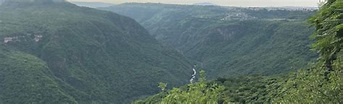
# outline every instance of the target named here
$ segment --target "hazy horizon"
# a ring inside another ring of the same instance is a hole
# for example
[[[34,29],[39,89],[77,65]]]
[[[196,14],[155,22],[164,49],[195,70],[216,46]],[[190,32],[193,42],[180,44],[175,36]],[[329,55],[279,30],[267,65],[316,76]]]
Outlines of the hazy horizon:
[[[318,5],[319,0],[225,0],[183,0],[185,1],[177,0],[68,0],[66,1],[75,2],[99,2],[116,4],[127,3],[131,2],[144,3],[155,3],[174,4],[186,4],[205,3],[203,2],[212,3],[218,5],[225,6],[229,6],[248,7],[283,7],[287,6],[306,7],[317,7]],[[320,0],[322,1],[324,0]]]

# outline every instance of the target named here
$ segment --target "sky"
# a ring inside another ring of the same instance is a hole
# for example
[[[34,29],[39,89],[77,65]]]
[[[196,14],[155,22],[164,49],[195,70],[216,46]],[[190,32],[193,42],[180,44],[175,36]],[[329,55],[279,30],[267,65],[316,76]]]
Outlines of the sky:
[[[148,3],[146,2],[157,3],[176,4],[190,4],[207,2],[219,5],[225,6],[229,6],[248,7],[272,7],[289,6],[293,6],[312,7],[317,7],[318,5],[319,0],[68,0],[66,1],[76,2],[74,1],[83,2],[100,2],[118,4],[128,2],[135,2]],[[324,0],[320,0],[322,1]]]

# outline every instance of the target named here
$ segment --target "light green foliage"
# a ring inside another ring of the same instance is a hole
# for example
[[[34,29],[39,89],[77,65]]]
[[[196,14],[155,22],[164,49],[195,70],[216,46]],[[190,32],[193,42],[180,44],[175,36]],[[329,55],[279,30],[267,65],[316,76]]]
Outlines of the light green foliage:
[[[261,76],[256,75],[252,76],[244,76],[229,78],[218,78],[214,81],[206,82],[206,84],[202,83],[202,81],[194,84],[190,84],[177,88],[172,89],[173,91],[173,95],[171,91],[159,93],[153,96],[151,96],[145,99],[139,100],[134,103],[139,104],[154,104],[161,103],[165,99],[166,104],[173,104],[175,103],[168,103],[171,102],[183,103],[178,101],[186,101],[190,102],[195,101],[202,101],[198,100],[192,100],[190,101],[192,94],[197,94],[200,88],[204,90],[201,92],[208,91],[214,91],[211,86],[218,86],[217,92],[210,93],[209,97],[216,95],[217,101],[213,100],[213,102],[221,104],[233,103],[236,104],[257,104],[272,103],[273,98],[277,97],[278,90],[281,86],[286,80],[287,76]],[[198,90],[189,91],[190,86]],[[167,100],[166,96],[169,96],[168,100]],[[198,95],[203,97],[207,96]],[[197,99],[201,99],[199,96]],[[215,99],[214,97],[210,99]],[[179,99],[177,101],[177,98],[181,98]],[[195,103],[190,103],[193,104]],[[203,104],[205,103],[200,103]]]
[[[192,84],[188,84],[186,89],[176,88],[174,88],[168,92],[167,96],[162,99],[161,104],[217,104],[220,99],[220,93],[224,90],[224,86],[220,86],[216,84],[207,84],[205,78],[205,73],[203,70],[199,72],[201,73],[199,82]]]
[[[167,87],[167,83],[165,83],[159,82],[158,87],[161,88],[161,91],[165,91],[166,87]]]
[[[314,50],[318,51],[320,55],[316,63],[312,64],[307,70],[301,70],[292,74],[286,82],[280,89],[280,91],[273,101],[276,103],[316,103],[318,104],[323,103],[338,104],[342,103],[343,95],[343,78],[342,80],[343,74],[343,57],[343,47],[342,43],[343,33],[342,20],[343,16],[342,11],[342,0],[328,0],[321,8],[318,12],[314,17],[310,19],[311,23],[317,28],[312,37],[316,40],[312,45]]]
[[[321,58],[327,61],[333,60],[336,56],[337,53],[342,54],[338,52],[341,51],[343,42],[343,22],[342,24],[343,18],[343,9],[342,11],[343,5],[343,1],[341,0],[328,0],[321,8],[319,12],[314,16],[310,19],[310,21],[316,28],[316,30],[312,36],[312,37],[317,41],[312,45],[315,50],[319,51]]]
[[[279,91],[277,94],[277,96],[273,96],[274,100],[273,99],[273,103],[312,103],[316,104],[325,103],[333,103],[335,104],[342,103],[342,79],[338,73],[342,73],[337,71],[333,73],[330,74],[337,74],[335,75],[331,75],[331,78],[328,80],[324,78],[324,75],[325,71],[323,70],[318,70],[321,68],[313,68],[315,69],[305,70],[301,70],[299,71],[294,73],[294,75],[290,75],[288,80],[280,87]]]
[[[166,92],[163,92],[148,98],[138,101],[134,102],[137,104],[145,104],[150,103],[150,104],[154,103],[165,104],[217,104],[221,101],[224,102],[223,97],[222,99],[221,93],[225,90],[224,86],[213,83],[211,84],[207,82],[206,83],[205,72],[203,69],[201,72],[200,70],[200,77],[198,82],[190,84],[187,85],[179,88],[173,88],[173,89]]]
[[[188,85],[188,89],[186,91],[182,91],[184,90],[178,88],[174,88],[171,90],[170,90],[168,95],[164,98],[162,100],[161,104],[217,104],[219,99],[220,99],[220,94],[224,89],[224,87],[223,86],[219,86],[215,84],[211,86],[208,86],[207,83],[203,82],[199,82],[197,83]]]

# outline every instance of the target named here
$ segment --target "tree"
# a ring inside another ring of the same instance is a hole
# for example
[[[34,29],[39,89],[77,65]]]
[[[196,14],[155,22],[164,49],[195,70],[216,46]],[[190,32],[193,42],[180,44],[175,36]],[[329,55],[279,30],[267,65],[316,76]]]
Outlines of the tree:
[[[310,22],[315,26],[316,30],[312,36],[312,38],[316,40],[316,42],[312,44],[312,48],[320,53],[320,58],[323,62],[324,60],[324,64],[328,69],[330,72],[332,69],[331,65],[332,63],[331,61],[335,60],[337,54],[341,54],[340,52],[342,49],[343,45],[343,22],[342,24],[343,12],[342,8],[343,3],[342,0],[328,0],[321,8],[317,14],[310,19]]]
[[[160,82],[158,85],[159,89],[160,87],[162,91],[165,91],[167,84],[168,83],[164,83]]]
[[[199,82],[187,85],[187,89],[185,90],[184,90],[180,88],[174,88],[170,91],[169,91],[167,96],[162,99],[161,104],[217,104],[220,99],[220,93],[224,90],[224,86],[220,86],[216,84],[208,85],[206,82],[203,69],[201,72],[200,70],[200,78]]]
[[[275,98],[273,103],[306,103],[304,104],[313,103],[342,103],[343,95],[342,91],[343,81],[342,77],[343,69],[343,53],[342,45],[343,39],[343,27],[342,23],[343,13],[343,4],[342,0],[328,0],[320,9],[317,14],[310,19],[310,22],[315,26],[316,30],[312,36],[315,41],[312,45],[313,49],[318,51],[320,55],[316,63],[312,64],[307,70],[301,70],[297,72],[290,75],[286,82],[280,89],[278,96]]]

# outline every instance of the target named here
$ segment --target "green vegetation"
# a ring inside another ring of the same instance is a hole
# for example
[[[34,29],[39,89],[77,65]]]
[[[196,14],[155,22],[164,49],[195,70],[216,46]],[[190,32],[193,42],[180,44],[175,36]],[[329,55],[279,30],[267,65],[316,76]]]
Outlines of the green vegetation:
[[[311,23],[316,27],[316,30],[312,36],[316,41],[312,44],[314,50],[318,51],[320,55],[316,63],[312,65],[306,70],[301,70],[290,76],[287,82],[280,88],[279,96],[275,98],[275,102],[282,103],[334,103],[342,103],[343,95],[343,58],[343,25],[342,21],[343,15],[343,4],[342,0],[328,0],[321,8],[315,16],[310,19]]]
[[[205,75],[204,70],[200,71],[200,75],[199,82],[195,83],[188,84],[188,85],[181,88],[174,88],[171,90],[167,92],[163,92],[148,99],[140,101],[137,101],[134,103],[139,104],[153,103],[168,104],[217,104],[219,100],[221,100],[222,99],[219,93],[220,93],[224,90],[224,86],[220,86],[216,84],[207,84],[205,79]],[[161,91],[165,91],[163,89],[165,89],[163,86]],[[158,84],[162,85],[162,83]]]
[[[148,34],[145,29],[132,19],[109,12],[83,7],[78,7],[72,4],[65,2],[52,2],[48,0],[39,0],[30,2],[16,2],[6,1],[0,8],[0,61],[0,84],[0,102],[15,104],[22,103],[79,103],[83,104],[92,103],[130,103],[132,100],[159,92],[155,84],[159,82],[164,82],[169,83],[169,87],[179,86],[188,83],[190,70],[185,70],[191,68],[189,61],[176,51],[170,48],[166,48]]]
[[[294,10],[266,8],[242,8],[230,7],[208,6],[194,6],[159,4],[149,4],[129,3],[101,9],[109,10],[133,18],[146,28],[155,38],[163,43],[176,49],[186,57],[195,62],[206,70],[210,79],[215,79],[218,77],[229,77],[252,74],[257,74],[270,75],[286,73],[290,71],[305,67],[308,63],[316,58],[316,53],[311,51],[309,45],[312,42],[308,39],[314,29],[305,22],[307,18],[315,13],[311,10]]]
[[[148,98],[136,101],[135,103],[140,104],[158,104],[156,103],[167,104],[163,101],[173,102],[176,101],[197,102],[202,104],[206,103],[209,104],[213,104],[217,103],[221,104],[223,103],[227,104],[228,103],[232,103],[236,104],[237,103],[241,104],[250,103],[258,104],[265,103],[271,103],[273,99],[277,94],[278,90],[284,82],[286,77],[268,76],[260,76],[256,75],[254,76],[244,76],[233,78],[219,78],[213,81],[208,82],[200,81],[195,84],[189,84],[185,86],[178,88],[174,88],[171,90],[159,93],[153,96],[148,97]],[[202,98],[206,98],[209,99],[203,102]],[[189,90],[190,86],[195,87],[195,89],[190,89]],[[204,92],[202,93],[196,93],[198,92]]]
[[[343,40],[342,38],[343,34],[342,21],[343,15],[342,10],[343,0],[328,0],[321,8],[316,15],[311,18],[310,21],[316,28],[312,37],[315,41],[312,45],[313,49],[319,52],[319,58],[314,62],[310,64],[306,67],[297,71],[293,71],[286,75],[264,76],[254,75],[256,76],[245,76],[229,78],[218,78],[218,79],[207,84],[211,84],[215,83],[226,88],[224,90],[213,95],[220,95],[223,97],[217,102],[226,101],[233,103],[247,104],[255,103],[253,104],[270,103],[295,104],[322,104],[326,103],[333,104],[338,104],[342,103],[343,97],[343,56]],[[141,100],[141,103],[152,101],[158,101],[169,95],[169,93],[161,93],[143,100]],[[178,96],[183,96],[188,94],[180,95]],[[198,91],[205,90],[202,89]]]
[[[168,95],[164,98],[163,98],[161,102],[162,104],[177,103],[188,104],[186,103],[199,104],[213,104],[217,103],[218,99],[220,99],[220,98],[218,94],[219,93],[225,88],[222,86],[217,86],[216,84],[209,86],[206,84],[205,80],[204,71],[201,71],[200,74],[200,81],[197,83],[188,85],[187,89],[184,90],[182,89],[175,88],[169,91]]]
[[[0,59],[1,63],[0,64],[1,68],[0,75],[0,103],[5,104],[28,103],[26,102],[37,103],[64,103],[75,104],[77,103],[75,99],[69,95],[66,91],[62,89],[62,85],[58,84],[59,80],[56,79],[52,74],[45,62],[34,56],[20,52],[12,51],[0,48]]]
[[[129,3],[101,9],[111,10],[135,19],[136,20],[109,12],[83,7],[79,7],[62,0],[5,0],[0,6],[0,103],[17,104],[27,103],[42,104],[50,103],[85,104],[131,103],[135,99],[146,98],[133,103],[144,104],[159,103],[163,104],[176,103],[206,104],[227,103],[287,103],[343,103],[343,81],[342,77],[343,69],[343,49],[342,0],[328,0],[319,11],[278,9],[266,8],[246,8],[207,6],[189,6],[177,5]],[[217,79],[212,81],[205,81],[205,71],[201,71],[197,82],[185,85],[192,73],[192,64],[188,59],[206,69],[209,75],[209,79]],[[314,27],[310,27],[306,22],[307,18],[314,14],[309,20]],[[310,46],[314,50],[319,54],[310,51]],[[141,23],[144,27],[138,24],[135,20]],[[308,39],[311,34],[312,40]]]
[[[277,90],[281,85],[283,81],[284,81],[282,77],[272,76],[260,76],[256,75],[254,76],[242,76],[234,78],[219,78],[214,81],[214,82],[219,84],[225,86],[225,89],[221,94],[224,98],[226,100],[233,103],[245,104],[246,103],[250,104],[252,103],[254,104],[271,103],[273,97],[270,96],[275,96],[277,92]]]

